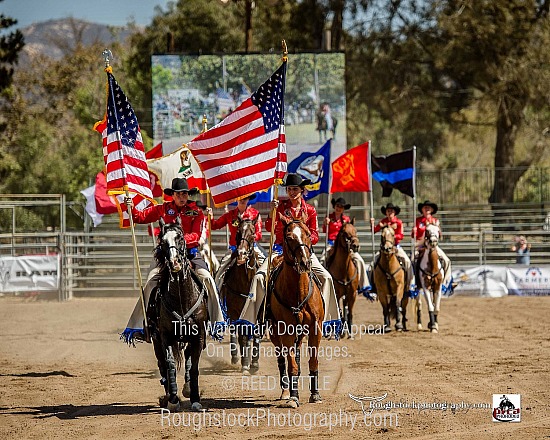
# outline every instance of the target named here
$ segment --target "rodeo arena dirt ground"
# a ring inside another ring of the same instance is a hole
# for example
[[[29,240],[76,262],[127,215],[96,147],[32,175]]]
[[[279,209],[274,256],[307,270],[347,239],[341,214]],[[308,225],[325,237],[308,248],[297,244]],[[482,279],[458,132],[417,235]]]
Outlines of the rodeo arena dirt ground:
[[[550,297],[473,298],[458,296],[442,299],[438,334],[413,329],[409,332],[380,334],[382,317],[380,304],[358,298],[355,314],[356,335],[354,339],[322,340],[320,353],[319,384],[323,401],[315,404],[307,403],[309,380],[301,381],[300,408],[290,410],[279,406],[278,369],[271,342],[263,339],[261,346],[260,370],[256,375],[243,376],[238,367],[231,365],[228,337],[221,343],[210,341],[200,360],[200,385],[204,412],[191,412],[187,398],[180,412],[168,414],[159,408],[158,398],[162,390],[152,346],[144,343],[132,349],[119,341],[119,334],[136,302],[131,298],[90,298],[59,302],[9,297],[0,298],[0,439],[55,438],[139,439],[211,438],[216,439],[306,438],[495,439],[550,439],[550,340],[548,334]],[[515,406],[520,416],[520,423],[493,422],[493,397],[521,395]],[[302,357],[302,374],[307,374],[307,360]],[[183,382],[181,371],[178,382],[180,389]]]

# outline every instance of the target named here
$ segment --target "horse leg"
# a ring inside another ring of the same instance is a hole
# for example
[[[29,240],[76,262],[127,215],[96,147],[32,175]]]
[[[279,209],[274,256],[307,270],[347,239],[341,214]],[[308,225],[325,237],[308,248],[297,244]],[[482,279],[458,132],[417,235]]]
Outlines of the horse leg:
[[[352,291],[354,292],[349,292],[346,296],[348,312],[347,320],[348,324],[348,338],[353,340],[354,339],[353,332],[353,308],[356,298],[356,291]]]
[[[236,334],[232,332],[230,335],[230,344],[231,360],[231,364],[234,365],[238,363],[239,361],[238,347],[238,343],[237,341],[238,339]]]
[[[404,327],[403,324],[403,318],[402,297],[402,293],[400,297],[399,294],[394,297],[395,305],[395,317],[396,321],[395,325],[396,331],[402,331]]]
[[[289,388],[289,381],[288,377],[286,373],[286,362],[281,341],[280,336],[273,333],[270,338],[276,349],[277,357],[277,361],[280,378],[281,395],[278,400],[285,400],[289,399],[290,395]]]
[[[250,366],[250,344],[251,346],[250,339],[245,335],[239,335],[238,337],[240,349],[241,361],[241,372],[244,374],[249,374]]]
[[[166,361],[167,365],[167,378],[168,398],[167,409],[170,411],[179,411],[180,407],[180,402],[179,398],[177,394],[177,384],[176,380],[177,368],[176,361],[173,352],[173,346],[167,346],[165,350]]]
[[[184,380],[185,380],[182,392],[183,397],[190,398],[191,394],[190,377],[190,372],[192,363],[191,358],[191,348],[190,344],[187,344],[184,353]]]
[[[402,315],[403,331],[408,331],[407,326],[407,320],[408,322],[407,315],[407,309],[409,301],[409,299],[408,294],[405,293],[401,301]]]
[[[187,344],[191,347],[190,352],[190,356],[191,364],[189,372],[190,376],[190,393],[191,409],[194,411],[199,411],[203,408],[200,402],[199,379],[199,363],[202,350],[203,344],[204,339],[198,337],[193,343]]]
[[[259,369],[259,358],[260,338],[256,336],[255,335],[252,341],[252,346],[251,351],[252,349],[251,357],[250,372],[251,374],[255,374]]]
[[[388,303],[388,299],[386,293],[382,293],[378,295],[383,309],[384,327],[384,333],[388,333],[391,332],[390,321],[390,306]]]
[[[429,290],[424,287],[423,288],[423,293],[424,297],[426,300],[428,307],[429,318],[428,329],[433,332],[438,332],[435,328],[435,322],[434,305],[432,301],[431,294],[430,290]]]
[[[297,351],[289,350],[287,357],[287,370],[289,382],[290,392],[290,397],[287,401],[285,407],[293,408],[297,408],[299,405],[299,367],[297,363],[296,355]]]
[[[310,392],[309,403],[321,403],[322,399],[319,392],[318,375],[318,351],[320,346],[321,340],[321,333],[317,331],[308,336],[308,349],[310,357],[309,360]],[[322,328],[322,322],[317,322],[318,328]]]
[[[442,290],[441,285],[437,291],[436,290],[434,301],[434,320],[435,330],[438,331],[438,321],[437,321],[440,308],[440,303],[442,295]]]
[[[415,301],[416,307],[416,313],[417,319],[416,317],[417,323],[417,330],[421,330],[423,329],[421,320],[422,308],[422,304],[421,297],[422,296],[418,295]]]
[[[161,377],[160,382],[163,386],[165,391],[164,395],[159,397],[159,405],[163,408],[167,408],[168,402],[168,398],[169,390],[168,392],[167,369],[167,365],[165,356],[161,341],[157,338],[153,338],[153,344],[155,355],[157,359],[158,366]]]

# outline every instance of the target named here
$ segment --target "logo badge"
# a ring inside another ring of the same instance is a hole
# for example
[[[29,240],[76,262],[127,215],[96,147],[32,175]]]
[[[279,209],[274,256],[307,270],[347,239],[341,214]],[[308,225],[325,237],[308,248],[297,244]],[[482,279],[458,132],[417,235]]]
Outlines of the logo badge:
[[[492,418],[493,422],[521,422],[521,394],[493,394],[493,405]]]
[[[170,216],[174,216],[176,213],[177,212],[173,209],[172,208],[168,209],[167,214]]]

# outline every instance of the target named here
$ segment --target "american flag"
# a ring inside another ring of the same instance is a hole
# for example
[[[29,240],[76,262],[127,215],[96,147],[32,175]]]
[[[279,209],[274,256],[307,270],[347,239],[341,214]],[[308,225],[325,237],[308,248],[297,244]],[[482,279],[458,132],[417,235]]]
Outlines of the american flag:
[[[120,227],[129,227],[129,217],[126,211],[126,206],[123,202],[124,196],[127,189],[132,198],[136,209],[141,210],[155,202],[153,198],[142,138],[137,118],[127,98],[119,86],[111,72],[107,69],[108,86],[107,111],[103,120],[95,124],[94,129],[102,134],[104,159],[106,167],[107,193],[111,195],[117,195],[117,203],[120,216]]]
[[[283,62],[277,71],[255,92],[222,121],[187,144],[204,174],[216,207],[222,206],[250,194],[267,189],[274,184],[274,179],[280,179],[285,175],[287,165],[286,144],[284,126],[284,94],[286,70],[286,62]]]

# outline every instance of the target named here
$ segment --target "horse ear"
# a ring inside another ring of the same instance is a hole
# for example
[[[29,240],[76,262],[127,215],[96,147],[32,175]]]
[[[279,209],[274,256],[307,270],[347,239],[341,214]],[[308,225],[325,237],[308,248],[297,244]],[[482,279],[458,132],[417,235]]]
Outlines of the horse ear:
[[[350,222],[353,226],[354,225],[355,219],[355,217],[353,217]]]
[[[287,225],[293,221],[289,218],[285,216],[281,213],[279,212],[278,214],[281,221],[286,225]]]
[[[178,215],[176,218],[176,225],[177,223],[180,227],[182,226],[181,217]]]
[[[165,222],[163,218],[164,217],[160,217],[159,222],[160,227],[163,228],[165,226]]]
[[[239,212],[237,217],[239,221],[240,222],[244,221],[243,220],[241,213]]]

